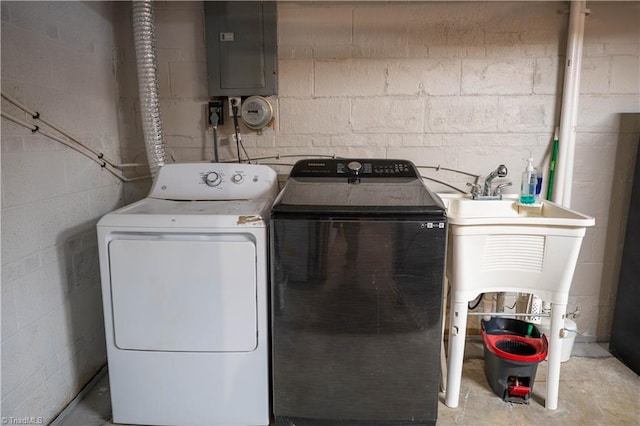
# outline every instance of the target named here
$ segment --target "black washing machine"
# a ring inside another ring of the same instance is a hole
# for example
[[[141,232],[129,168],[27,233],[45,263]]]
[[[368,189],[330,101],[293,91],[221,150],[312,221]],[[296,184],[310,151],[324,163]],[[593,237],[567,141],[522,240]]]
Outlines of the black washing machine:
[[[273,404],[277,424],[284,425],[416,425],[435,424],[437,416],[442,328],[442,299],[447,231],[445,209],[441,200],[425,186],[415,166],[410,161],[379,159],[310,159],[297,162],[272,210],[271,231]]]

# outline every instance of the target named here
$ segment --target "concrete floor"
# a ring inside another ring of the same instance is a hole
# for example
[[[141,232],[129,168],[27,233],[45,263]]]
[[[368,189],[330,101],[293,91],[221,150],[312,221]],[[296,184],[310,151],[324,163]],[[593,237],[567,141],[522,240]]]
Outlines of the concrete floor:
[[[613,425],[640,425],[640,377],[608,353],[605,346],[593,343],[575,343],[571,360],[562,364],[559,407],[554,412],[544,409],[544,396],[546,392],[546,361],[540,363],[535,380],[532,398],[529,405],[524,405],[505,403],[491,391],[484,374],[481,342],[472,340],[467,341],[459,407],[453,410],[444,405],[444,395],[440,393],[440,399],[437,426],[456,425],[490,426],[509,425]],[[106,374],[71,413],[57,424],[67,426],[99,426],[110,425],[111,412],[108,379]]]

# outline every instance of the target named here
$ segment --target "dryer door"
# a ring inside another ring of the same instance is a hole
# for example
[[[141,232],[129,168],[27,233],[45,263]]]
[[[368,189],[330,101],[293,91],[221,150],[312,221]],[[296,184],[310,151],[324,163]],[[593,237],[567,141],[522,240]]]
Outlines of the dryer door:
[[[202,352],[245,352],[254,350],[257,345],[256,280],[256,249],[253,241],[242,238],[228,238],[212,235],[198,235],[196,239],[171,239],[167,236],[116,238],[109,243],[112,306],[115,345],[120,349],[135,350]]]

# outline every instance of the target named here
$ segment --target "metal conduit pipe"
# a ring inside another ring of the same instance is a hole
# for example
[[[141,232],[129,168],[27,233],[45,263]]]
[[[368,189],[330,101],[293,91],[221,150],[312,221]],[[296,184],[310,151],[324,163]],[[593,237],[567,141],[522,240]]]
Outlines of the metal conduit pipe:
[[[123,176],[118,166],[109,163],[103,159],[99,158],[95,155],[85,146],[72,141],[68,141],[60,137],[46,131],[33,124],[29,123],[3,111],[0,114],[2,117],[28,129],[34,133],[38,133],[44,136],[62,144],[85,156],[96,163],[119,179],[124,182],[131,182],[144,179],[148,179],[151,176],[141,176],[129,178]]]
[[[586,1],[571,1],[566,55],[564,67],[564,78],[560,121],[559,150],[556,168],[556,187],[553,191],[553,201],[566,207],[570,207],[573,176],[573,166],[575,154],[576,130],[577,122],[578,106],[584,37],[585,17],[589,12],[586,8]]]
[[[147,157],[151,174],[155,178],[160,167],[166,163],[166,157],[159,102],[159,94],[157,78],[157,64],[155,44],[154,6],[152,1],[146,1],[133,1],[132,6],[132,16],[137,68],[140,103],[142,125]]]
[[[114,168],[120,170],[127,168],[142,167],[147,167],[147,164],[143,163],[135,163],[119,164],[114,161],[109,159],[104,153],[99,151],[84,143],[78,138],[73,135],[56,124],[43,117],[40,112],[35,111],[5,92],[1,92],[1,97],[28,114],[31,115],[34,120],[38,120],[67,138],[72,142],[78,146],[91,153],[98,159],[101,160],[99,163],[105,162]],[[27,124],[28,128],[33,131],[34,127],[35,126]],[[23,123],[16,123],[19,124],[25,126]],[[88,155],[83,151],[83,155]],[[7,118],[4,114],[3,112],[3,117]]]

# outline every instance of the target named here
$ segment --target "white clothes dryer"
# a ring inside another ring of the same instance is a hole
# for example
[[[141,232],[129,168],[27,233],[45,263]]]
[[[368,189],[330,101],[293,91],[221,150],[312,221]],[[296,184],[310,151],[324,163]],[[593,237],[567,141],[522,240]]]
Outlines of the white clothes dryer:
[[[97,224],[113,422],[130,424],[165,425],[269,425],[269,398],[267,283],[268,217],[277,189],[277,174],[266,166],[239,164],[204,163],[165,164],[160,170],[148,197],[104,216]]]

